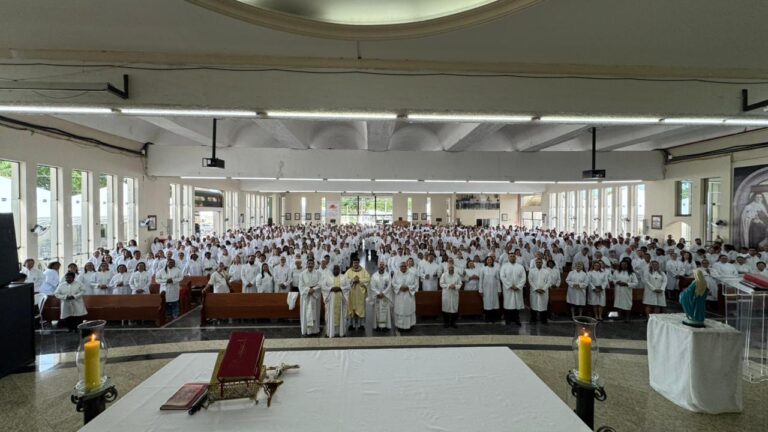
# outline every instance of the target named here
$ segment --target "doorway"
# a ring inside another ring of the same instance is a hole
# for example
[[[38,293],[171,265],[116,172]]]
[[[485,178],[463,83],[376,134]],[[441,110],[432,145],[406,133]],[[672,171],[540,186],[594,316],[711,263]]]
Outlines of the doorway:
[[[222,233],[221,224],[221,210],[216,210],[206,209],[204,210],[199,210],[195,212],[195,232],[204,235],[215,233],[220,234]]]

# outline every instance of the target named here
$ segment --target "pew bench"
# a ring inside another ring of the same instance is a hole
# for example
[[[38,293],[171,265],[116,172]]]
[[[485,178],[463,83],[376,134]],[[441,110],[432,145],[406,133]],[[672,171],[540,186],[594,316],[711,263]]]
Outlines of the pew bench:
[[[92,320],[120,321],[127,320],[154,321],[158,328],[166,323],[166,312],[165,293],[158,294],[134,295],[87,295],[82,297],[87,311],[86,320]],[[42,316],[47,321],[59,320],[61,304],[59,299],[53,296],[48,296],[43,307]]]
[[[239,292],[234,292],[226,294],[216,294],[204,291],[202,292],[201,326],[207,325],[209,319],[288,319],[299,320],[300,299],[297,299],[296,307],[292,310],[288,310],[287,299],[287,293],[274,293],[246,294]]]

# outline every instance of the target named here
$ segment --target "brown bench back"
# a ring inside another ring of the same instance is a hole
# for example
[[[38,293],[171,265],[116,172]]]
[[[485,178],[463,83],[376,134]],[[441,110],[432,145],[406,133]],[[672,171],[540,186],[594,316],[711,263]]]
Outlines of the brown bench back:
[[[155,321],[157,326],[162,326],[166,322],[165,312],[165,293],[159,294],[133,295],[89,295],[83,296],[88,320],[102,319],[109,321],[136,320]],[[61,304],[58,298],[49,295],[45,302],[42,315],[47,321],[59,320]]]
[[[293,311],[288,309],[286,293],[273,293],[251,294],[238,293],[216,294],[204,292],[201,314],[201,325],[207,325],[207,319],[299,319],[299,298]]]

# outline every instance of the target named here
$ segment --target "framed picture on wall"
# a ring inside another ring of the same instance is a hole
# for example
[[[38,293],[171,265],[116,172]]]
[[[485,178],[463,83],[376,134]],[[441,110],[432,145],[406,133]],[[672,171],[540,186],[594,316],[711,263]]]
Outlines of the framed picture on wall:
[[[426,221],[428,217],[427,213],[421,213],[421,219],[422,221]]]
[[[294,213],[294,220],[299,221],[301,220],[301,213]]]
[[[321,213],[314,213],[314,220],[317,221],[321,220]]]
[[[504,221],[508,221],[508,214],[504,213],[502,213],[501,216],[501,220]]]
[[[662,224],[663,218],[662,220],[662,215],[652,215],[651,218],[651,229],[657,230],[661,230],[662,228]]]
[[[312,213],[306,213],[305,216],[305,220],[310,221],[312,220]]]
[[[284,218],[286,221],[290,221],[291,219],[291,213],[285,213]]]
[[[155,215],[148,215],[147,218],[147,230],[149,231],[153,231],[157,230],[157,216]]]
[[[419,214],[420,213],[416,212],[412,214],[412,221],[418,221],[419,219]]]

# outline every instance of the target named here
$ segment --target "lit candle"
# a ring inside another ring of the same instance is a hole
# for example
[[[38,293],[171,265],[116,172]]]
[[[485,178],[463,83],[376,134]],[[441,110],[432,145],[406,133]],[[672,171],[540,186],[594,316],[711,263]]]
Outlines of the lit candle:
[[[578,379],[583,382],[591,382],[591,355],[592,339],[586,332],[584,334],[578,337]]]
[[[90,341],[89,341],[84,344],[85,359],[84,366],[84,373],[85,389],[88,391],[92,391],[98,389],[101,385],[100,360],[100,341],[96,339],[96,335],[92,333]]]

